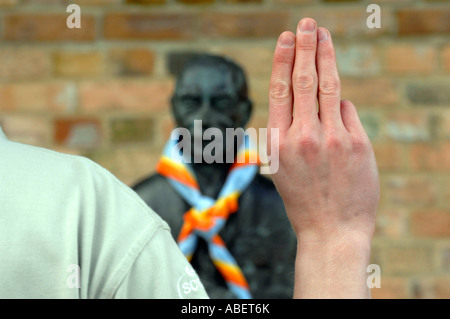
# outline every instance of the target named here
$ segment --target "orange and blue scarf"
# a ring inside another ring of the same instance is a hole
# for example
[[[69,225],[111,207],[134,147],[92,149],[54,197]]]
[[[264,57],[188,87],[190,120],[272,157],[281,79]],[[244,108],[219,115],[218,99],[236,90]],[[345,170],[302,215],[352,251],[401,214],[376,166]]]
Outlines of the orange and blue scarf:
[[[166,177],[175,190],[190,204],[191,208],[183,216],[184,222],[177,240],[179,248],[190,262],[196,249],[199,237],[207,241],[209,254],[212,261],[225,280],[230,291],[239,299],[248,299],[252,298],[247,280],[238,264],[227,248],[224,242],[218,233],[224,226],[230,214],[236,212],[238,208],[238,198],[251,182],[259,169],[256,147],[248,135],[245,135],[243,142],[238,150],[236,158],[235,162],[231,167],[224,184],[216,200],[207,196],[202,195],[193,171],[183,158],[183,153],[174,151],[178,140],[170,140],[167,144],[157,167],[157,172]]]

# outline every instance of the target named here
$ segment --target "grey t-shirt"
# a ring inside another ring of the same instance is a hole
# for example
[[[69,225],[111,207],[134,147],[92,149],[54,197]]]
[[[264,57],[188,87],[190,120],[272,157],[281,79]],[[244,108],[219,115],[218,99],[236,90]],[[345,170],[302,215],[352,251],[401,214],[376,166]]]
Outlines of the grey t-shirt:
[[[206,293],[195,272],[177,246],[170,233],[168,225],[129,188],[118,180],[108,171],[86,158],[58,153],[45,149],[8,141],[0,129],[0,298],[207,298]]]

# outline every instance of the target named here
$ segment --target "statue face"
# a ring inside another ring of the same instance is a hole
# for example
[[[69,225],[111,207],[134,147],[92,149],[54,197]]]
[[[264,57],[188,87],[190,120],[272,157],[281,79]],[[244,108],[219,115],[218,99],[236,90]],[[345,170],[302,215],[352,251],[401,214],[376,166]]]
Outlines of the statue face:
[[[173,110],[177,126],[187,128],[190,132],[193,144],[195,138],[202,138],[204,131],[209,128],[216,128],[220,130],[224,138],[223,145],[224,152],[226,152],[225,139],[226,128],[232,128],[243,127],[248,119],[250,111],[247,105],[249,101],[243,101],[239,98],[232,80],[231,72],[226,67],[220,66],[192,66],[184,72],[179,80],[176,91],[172,100]],[[194,120],[202,120],[202,130],[194,130]],[[208,141],[203,141],[203,149],[208,143]],[[198,137],[199,132],[202,135]]]

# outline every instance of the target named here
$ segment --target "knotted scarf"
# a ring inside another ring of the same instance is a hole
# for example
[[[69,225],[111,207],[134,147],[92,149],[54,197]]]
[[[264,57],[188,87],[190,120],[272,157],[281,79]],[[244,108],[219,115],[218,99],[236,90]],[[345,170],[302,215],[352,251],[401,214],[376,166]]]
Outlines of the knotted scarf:
[[[247,282],[241,269],[227,248],[219,233],[224,226],[230,214],[236,212],[238,208],[238,198],[251,182],[259,169],[256,147],[248,135],[244,135],[244,139],[237,152],[235,161],[231,167],[224,184],[217,199],[202,195],[193,170],[184,159],[181,151],[176,151],[178,140],[171,140],[167,143],[162,156],[157,166],[157,172],[166,177],[175,190],[192,206],[183,216],[183,224],[177,240],[179,248],[190,262],[196,249],[199,237],[206,241],[210,258],[225,280],[230,291],[239,299],[248,299],[252,297]]]

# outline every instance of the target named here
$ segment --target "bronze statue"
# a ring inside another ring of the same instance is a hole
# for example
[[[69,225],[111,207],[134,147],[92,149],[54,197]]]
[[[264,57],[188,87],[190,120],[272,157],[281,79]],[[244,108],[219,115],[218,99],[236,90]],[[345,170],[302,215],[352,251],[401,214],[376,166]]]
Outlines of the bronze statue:
[[[252,298],[291,298],[293,293],[294,260],[296,249],[296,239],[285,213],[283,202],[270,179],[256,173],[242,192],[237,201],[237,211],[230,213],[218,235],[239,266],[249,286],[249,290]],[[247,125],[252,109],[252,103],[248,96],[246,76],[242,68],[228,58],[210,55],[200,55],[188,61],[178,77],[174,94],[171,101],[173,114],[178,127],[187,129],[190,133],[192,144],[197,143],[199,132],[195,132],[194,120],[202,120],[202,133],[209,128],[217,128],[225,135],[226,128],[243,128]],[[193,207],[174,187],[166,176],[157,173],[137,183],[133,188],[151,208],[157,212],[169,225],[175,239],[179,238],[186,219],[182,216]],[[210,198],[217,199],[233,166],[225,157],[231,151],[235,156],[242,141],[237,138],[232,150],[223,140],[223,160],[207,163],[194,160],[195,152],[204,151],[206,142],[199,148],[191,147],[191,154],[184,154],[190,161],[190,167],[194,173],[201,194]],[[200,237],[192,257],[191,262],[211,298],[237,298],[237,295],[230,290],[224,275],[211,259],[208,243]]]

